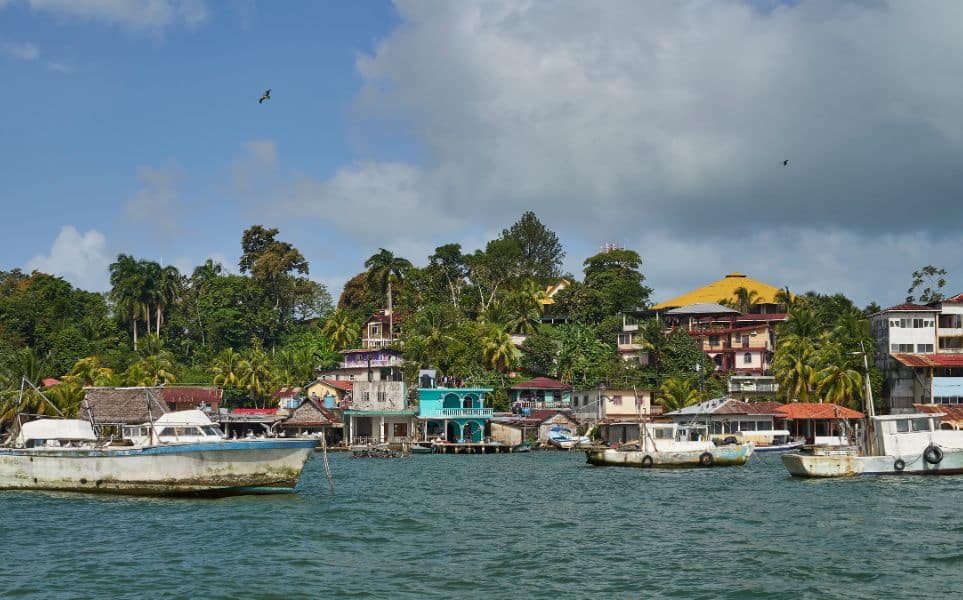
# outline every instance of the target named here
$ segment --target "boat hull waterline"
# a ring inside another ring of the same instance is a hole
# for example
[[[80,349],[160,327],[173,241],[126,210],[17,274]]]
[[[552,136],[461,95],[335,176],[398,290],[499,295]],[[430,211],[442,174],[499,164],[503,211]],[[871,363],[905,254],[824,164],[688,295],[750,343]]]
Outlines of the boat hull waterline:
[[[811,455],[799,453],[789,453],[781,455],[782,463],[793,477],[822,478],[842,477],[864,475],[946,475],[963,473],[963,451],[954,451],[946,450],[939,464],[930,464],[920,455],[899,457],[895,456],[860,456],[853,453],[842,453],[830,455]]]
[[[187,495],[208,496],[260,493],[280,493],[293,491],[316,442],[312,440],[275,440],[271,439],[191,443],[129,448],[76,449],[37,448],[0,450],[0,489],[45,490],[167,496]]]
[[[643,452],[638,450],[596,449],[586,450],[587,463],[597,466],[617,466],[641,468],[680,468],[703,467],[738,466],[745,464],[753,453],[754,446],[749,444],[714,447],[700,450],[687,450],[660,452],[656,451]],[[711,460],[706,459],[706,455],[710,456]]]

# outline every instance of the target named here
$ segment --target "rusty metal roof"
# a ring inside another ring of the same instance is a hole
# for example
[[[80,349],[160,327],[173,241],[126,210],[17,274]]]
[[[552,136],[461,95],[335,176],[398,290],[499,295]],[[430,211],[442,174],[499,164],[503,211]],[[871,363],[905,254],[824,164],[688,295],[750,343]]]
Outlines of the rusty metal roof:
[[[898,353],[890,353],[892,357],[904,365],[911,367],[963,367],[963,354],[946,354],[942,353],[926,354]]]

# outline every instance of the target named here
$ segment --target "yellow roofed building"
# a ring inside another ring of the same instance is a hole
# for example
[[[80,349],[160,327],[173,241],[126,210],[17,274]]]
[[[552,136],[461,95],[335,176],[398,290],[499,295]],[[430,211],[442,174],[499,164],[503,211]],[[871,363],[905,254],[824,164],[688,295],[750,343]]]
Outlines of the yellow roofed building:
[[[728,274],[722,279],[653,306],[654,310],[663,310],[699,304],[717,304],[721,301],[727,301],[734,304],[737,299],[737,290],[744,288],[749,292],[753,299],[752,305],[747,312],[764,314],[785,312],[785,306],[780,305],[777,301],[777,295],[781,290],[775,286],[753,279],[742,273],[733,272]]]

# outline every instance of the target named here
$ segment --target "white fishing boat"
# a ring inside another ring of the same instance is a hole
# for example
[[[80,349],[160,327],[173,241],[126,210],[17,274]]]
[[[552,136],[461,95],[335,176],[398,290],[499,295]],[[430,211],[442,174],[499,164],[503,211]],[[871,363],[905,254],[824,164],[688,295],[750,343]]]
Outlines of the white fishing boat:
[[[18,430],[5,447],[0,447],[0,489],[50,490],[148,495],[199,495],[218,496],[251,493],[292,492],[317,441],[311,440],[281,439],[223,440],[219,428],[198,410],[165,413],[153,422],[125,429],[126,438],[106,440],[97,435],[93,425],[88,420],[43,418],[18,423]]]
[[[592,445],[591,440],[588,436],[582,436],[574,435],[570,429],[559,426],[554,426],[548,433],[548,439],[549,443],[559,448],[564,449],[584,448]]]
[[[642,429],[641,443],[637,442],[617,448],[593,448],[586,451],[587,463],[598,466],[623,466],[645,468],[663,468],[733,466],[745,464],[753,453],[754,444],[750,442],[718,445],[710,440],[707,427],[669,423],[645,423]]]
[[[902,474],[933,475],[963,473],[963,431],[941,429],[941,413],[918,413],[875,416],[867,362],[864,354],[865,378],[865,418],[855,436],[856,443],[846,446],[806,445],[800,451],[783,454],[780,458],[791,475],[800,477],[823,478],[865,475]]]

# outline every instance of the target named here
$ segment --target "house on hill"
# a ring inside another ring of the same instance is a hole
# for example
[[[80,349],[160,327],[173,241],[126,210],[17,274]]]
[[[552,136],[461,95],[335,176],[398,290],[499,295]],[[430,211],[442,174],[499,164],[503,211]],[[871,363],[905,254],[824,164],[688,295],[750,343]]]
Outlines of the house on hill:
[[[301,399],[298,406],[292,410],[289,416],[279,424],[279,429],[287,435],[303,436],[312,435],[323,438],[328,446],[340,444],[343,438],[343,425],[342,420],[337,411],[326,408],[317,400],[309,397]]]
[[[572,386],[557,380],[546,377],[538,377],[513,385],[509,390],[509,400],[514,412],[522,410],[543,409],[554,409],[571,408]]]
[[[387,347],[399,341],[401,337],[401,324],[404,320],[401,314],[396,312],[389,314],[387,310],[380,310],[368,318],[363,325],[362,332],[362,348],[367,349],[374,349]]]

